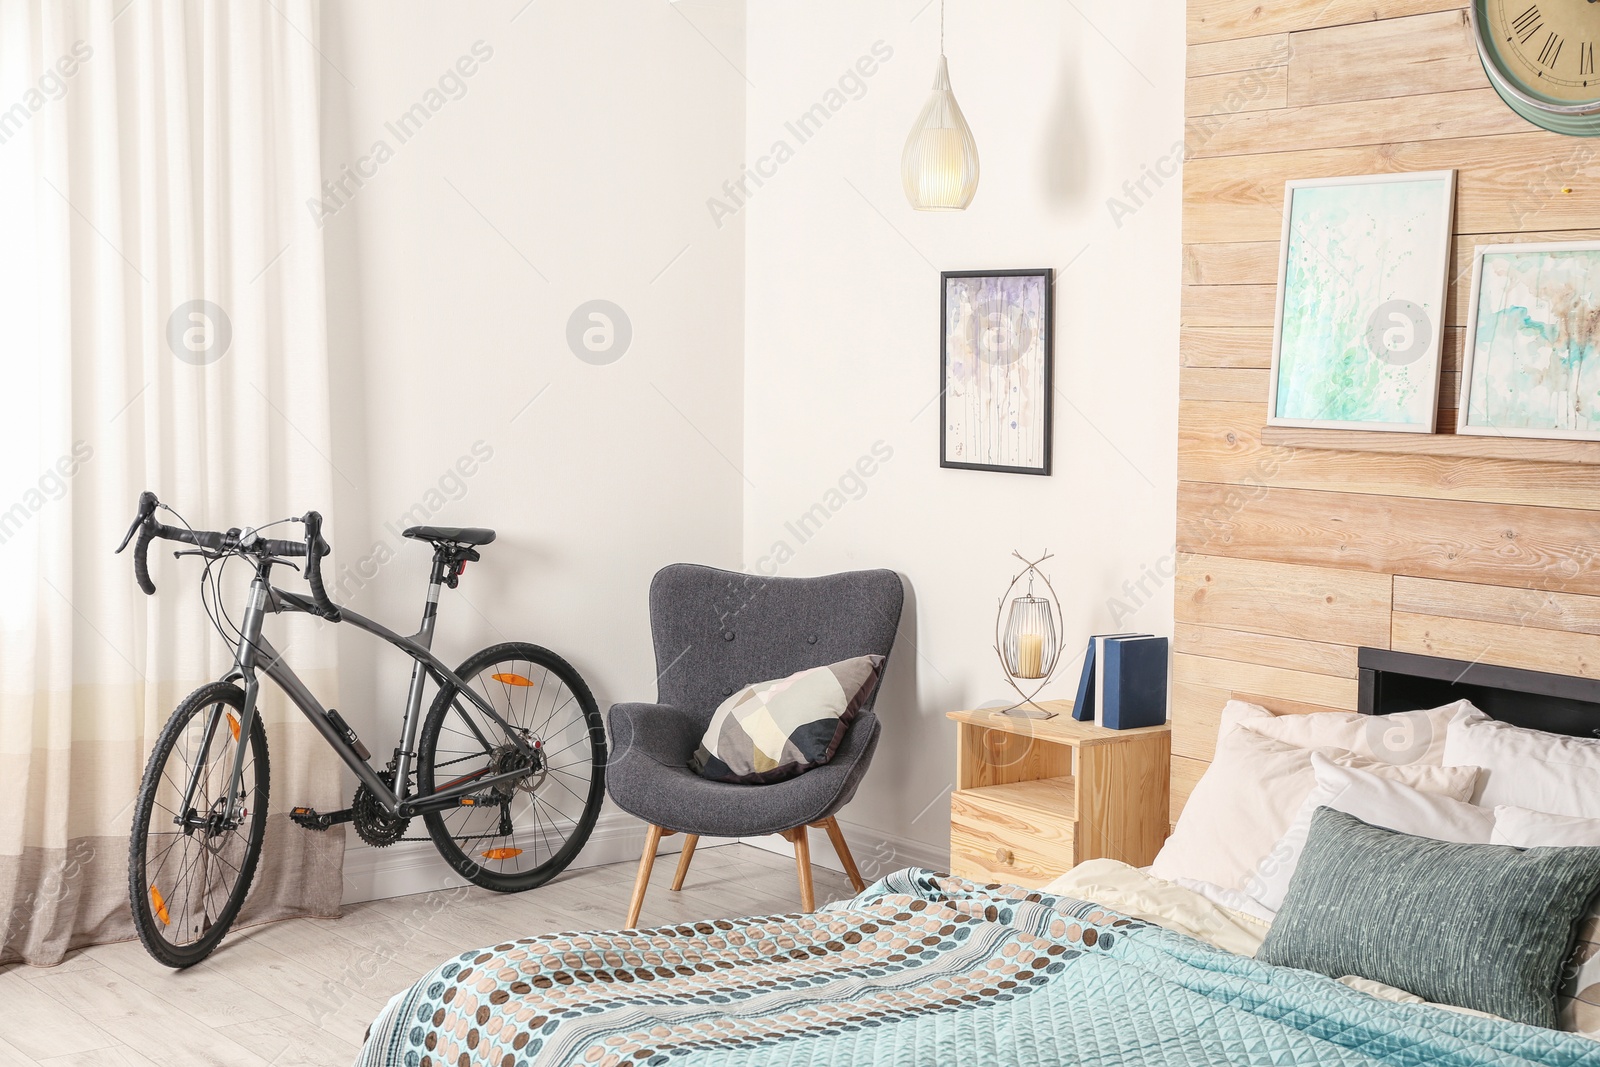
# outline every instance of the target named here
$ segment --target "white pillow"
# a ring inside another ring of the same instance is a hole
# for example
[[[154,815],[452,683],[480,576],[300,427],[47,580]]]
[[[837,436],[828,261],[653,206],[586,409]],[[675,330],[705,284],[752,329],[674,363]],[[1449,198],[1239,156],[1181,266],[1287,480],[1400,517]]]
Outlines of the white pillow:
[[[1474,766],[1484,768],[1473,802],[1486,807],[1513,806],[1538,812],[1585,818],[1600,818],[1600,740],[1577,738],[1517,727],[1490,718],[1470,707],[1454,717],[1447,730],[1444,762],[1445,766]]]
[[[1354,712],[1331,711],[1318,713],[1274,715],[1265,708],[1240,701],[1229,701],[1222,714],[1222,733],[1237,726],[1303,748],[1327,748],[1353,752],[1391,764],[1442,764],[1448,725],[1457,713],[1472,706],[1465,699],[1438,708],[1382,715],[1365,715]]]
[[[1306,797],[1285,834],[1264,857],[1244,886],[1245,892],[1274,914],[1281,906],[1290,881],[1306,843],[1312,818],[1319,807],[1324,806],[1355,816],[1365,822],[1407,834],[1458,843],[1488,843],[1494,831],[1495,812],[1449,797],[1426,793],[1405,784],[1366,771],[1338,765],[1319,752],[1313,752],[1311,759],[1316,785]]]
[[[1248,722],[1260,720],[1270,720],[1276,717],[1273,712],[1259,705],[1231,698],[1224,706],[1219,717],[1218,740]]]
[[[1286,831],[1315,783],[1310,750],[1281,742],[1246,729],[1235,729],[1219,737],[1215,757],[1192,793],[1174,829],[1151,866],[1151,874],[1166,881],[1191,880],[1237,891]],[[1475,767],[1395,766],[1353,754],[1324,750],[1330,760],[1400,781],[1426,792],[1466,799],[1474,789],[1477,775]]]
[[[1514,806],[1502,805],[1494,808],[1495,823],[1491,843],[1509,845],[1523,848],[1545,846],[1600,846],[1600,820],[1546,813]]]
[[[1573,952],[1566,962],[1558,1002],[1561,1029],[1600,1039],[1600,904],[1592,904],[1580,927]],[[1494,807],[1495,823],[1492,843],[1523,847],[1556,846],[1600,846],[1600,820],[1550,814],[1513,806]]]

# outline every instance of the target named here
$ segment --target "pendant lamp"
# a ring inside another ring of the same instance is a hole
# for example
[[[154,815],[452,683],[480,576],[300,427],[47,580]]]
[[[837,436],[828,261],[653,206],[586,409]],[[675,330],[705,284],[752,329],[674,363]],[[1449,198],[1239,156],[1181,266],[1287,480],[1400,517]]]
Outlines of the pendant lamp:
[[[909,135],[903,152],[902,175],[906,195],[912,207],[918,210],[964,210],[973,199],[979,178],[979,163],[975,141],[951,90],[947,62],[944,52],[944,8],[941,0],[940,50],[931,94]]]

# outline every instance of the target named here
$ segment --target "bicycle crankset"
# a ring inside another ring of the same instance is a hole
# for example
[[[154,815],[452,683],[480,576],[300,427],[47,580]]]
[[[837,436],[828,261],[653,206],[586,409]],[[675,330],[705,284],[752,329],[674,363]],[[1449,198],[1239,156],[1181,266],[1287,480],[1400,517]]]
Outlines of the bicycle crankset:
[[[409,819],[391,815],[364,783],[358,786],[352,801],[352,823],[360,839],[371,847],[381,848],[390,845],[401,839],[408,828]],[[394,781],[393,771],[379,772],[380,779],[392,788]]]

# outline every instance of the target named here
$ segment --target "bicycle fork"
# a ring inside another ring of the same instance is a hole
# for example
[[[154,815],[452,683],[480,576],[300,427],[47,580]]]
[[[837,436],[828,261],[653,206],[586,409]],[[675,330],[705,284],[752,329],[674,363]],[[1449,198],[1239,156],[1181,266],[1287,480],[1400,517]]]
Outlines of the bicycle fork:
[[[259,574],[251,585],[249,599],[241,628],[234,666],[228,675],[242,680],[244,698],[239,717],[236,749],[229,772],[226,799],[219,822],[222,829],[232,829],[247,816],[240,803],[245,757],[255,719],[260,688],[255,659],[268,600],[268,584]],[[210,749],[226,710],[220,702],[211,711],[206,722],[199,753],[186,785],[180,811],[173,820],[187,831],[195,829],[190,814],[201,777],[209,761]],[[210,830],[213,812],[206,812],[204,825]]]

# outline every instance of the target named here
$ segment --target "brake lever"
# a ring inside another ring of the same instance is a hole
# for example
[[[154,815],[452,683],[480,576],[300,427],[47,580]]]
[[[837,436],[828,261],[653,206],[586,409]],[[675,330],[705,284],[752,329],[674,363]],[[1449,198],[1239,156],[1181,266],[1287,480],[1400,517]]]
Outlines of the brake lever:
[[[130,526],[114,554],[119,554],[124,551],[139,529],[150,521],[155,510],[165,507],[158,499],[153,492],[146,490],[140,494],[139,503],[139,511],[134,521]]]
[[[139,529],[146,521],[144,516],[140,515],[133,522],[128,529],[124,537],[115,550],[114,554],[120,554],[125,550]]]

